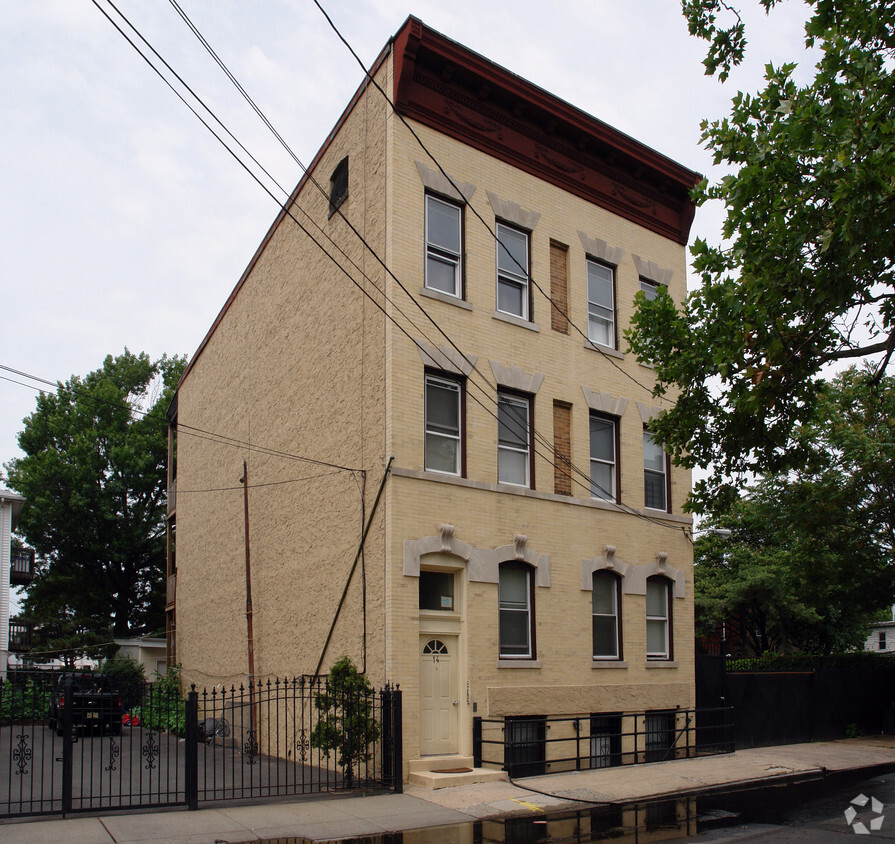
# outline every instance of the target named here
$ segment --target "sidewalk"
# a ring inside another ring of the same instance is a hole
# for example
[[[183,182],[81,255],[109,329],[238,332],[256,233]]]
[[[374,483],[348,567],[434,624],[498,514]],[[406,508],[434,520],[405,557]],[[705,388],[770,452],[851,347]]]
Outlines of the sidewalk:
[[[428,790],[408,785],[404,794],[338,798],[329,796],[251,806],[230,806],[196,811],[174,810],[141,814],[115,813],[100,816],[0,823],[0,840],[24,844],[97,844],[150,842],[172,844],[228,844],[286,838],[324,841],[468,822],[480,819],[582,808],[581,800],[599,803],[628,803],[669,795],[679,796],[726,790],[740,785],[794,782],[820,778],[829,773],[895,764],[895,736],[878,736],[855,739],[743,750],[734,754],[528,778],[518,784],[499,782]]]

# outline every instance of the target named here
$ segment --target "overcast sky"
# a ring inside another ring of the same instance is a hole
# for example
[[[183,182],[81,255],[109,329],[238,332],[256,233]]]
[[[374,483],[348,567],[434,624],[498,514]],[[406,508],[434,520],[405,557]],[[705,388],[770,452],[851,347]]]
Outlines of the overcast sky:
[[[139,57],[90,0],[31,0],[5,3],[0,21],[0,259],[2,263],[0,364],[55,382],[99,368],[104,357],[124,350],[192,355],[278,212],[275,205]],[[736,90],[757,90],[766,62],[800,59],[811,67],[802,50],[804,8],[798,0],[787,0],[766,19],[755,0],[742,0],[750,41],[747,63],[723,85],[703,75],[704,43],[689,37],[677,0],[569,0],[524,4],[493,0],[420,0],[412,5],[396,0],[320,0],[367,66],[411,12],[430,26],[694,170],[718,177],[707,152],[699,147],[700,119],[723,117]],[[181,6],[304,163],[310,161],[362,79],[362,72],[311,0],[180,0]],[[117,0],[116,5],[279,181],[290,189],[299,181],[300,169],[268,134],[169,4],[158,0]],[[35,405],[34,384],[0,369],[0,464],[21,455],[15,437]],[[721,216],[718,208],[698,211],[692,235],[717,240]]]

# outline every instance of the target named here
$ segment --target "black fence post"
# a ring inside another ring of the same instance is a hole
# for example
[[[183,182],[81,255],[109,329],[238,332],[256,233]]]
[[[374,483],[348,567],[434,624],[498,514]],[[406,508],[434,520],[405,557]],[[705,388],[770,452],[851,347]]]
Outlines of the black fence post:
[[[399,687],[395,686],[391,693],[393,753],[393,771],[394,793],[403,793],[403,717],[402,692]]]
[[[61,712],[57,706],[57,720],[61,713],[62,746],[62,814],[69,814],[72,810],[73,772],[73,751],[74,729],[73,706],[73,679],[69,677],[64,681],[62,689]]]
[[[193,684],[185,702],[185,798],[189,810],[196,810],[198,806],[198,695]]]
[[[482,766],[482,751],[483,725],[481,716],[473,716],[473,761],[474,767],[479,768]]]

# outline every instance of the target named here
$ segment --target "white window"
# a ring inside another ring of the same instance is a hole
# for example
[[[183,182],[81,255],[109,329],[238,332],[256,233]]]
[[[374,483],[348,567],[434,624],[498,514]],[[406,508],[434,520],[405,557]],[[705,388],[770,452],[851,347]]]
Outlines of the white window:
[[[588,329],[588,337],[591,342],[616,349],[615,306],[615,274],[613,268],[589,259],[587,265]]]
[[[501,564],[499,572],[499,653],[501,657],[533,657],[532,639],[531,571],[528,567],[511,564]]]
[[[462,422],[461,399],[461,382],[449,378],[427,375],[425,381],[425,466],[426,470],[460,475],[461,471],[461,428]]]
[[[498,393],[498,482],[523,486],[530,486],[530,400],[509,394]]]
[[[616,486],[617,473],[616,462],[616,449],[617,437],[615,421],[592,414],[590,418],[590,467],[591,497],[611,501],[617,501]]]
[[[462,298],[461,269],[462,243],[462,216],[460,207],[432,196],[426,196],[426,260],[425,287]]]
[[[657,577],[647,579],[646,608],[647,659],[671,659],[670,627],[671,595],[669,582],[665,578]]]
[[[601,571],[593,573],[592,613],[593,635],[593,659],[620,659],[620,634],[619,600],[620,582],[618,576],[606,571]]]
[[[639,280],[641,290],[647,300],[655,300],[659,294],[659,286],[657,282],[641,277]]]
[[[667,457],[662,446],[650,431],[644,431],[643,437],[644,457],[644,481],[645,507],[658,510],[667,511]]]
[[[527,320],[529,319],[529,235],[523,231],[498,223],[496,227],[497,241],[497,310]]]

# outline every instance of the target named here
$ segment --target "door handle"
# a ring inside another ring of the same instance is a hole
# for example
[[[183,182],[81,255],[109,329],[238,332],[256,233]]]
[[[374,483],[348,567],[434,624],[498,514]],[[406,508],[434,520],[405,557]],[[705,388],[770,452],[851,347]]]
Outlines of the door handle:
[[[458,706],[458,701],[456,700],[455,699],[452,703],[453,706]]]

